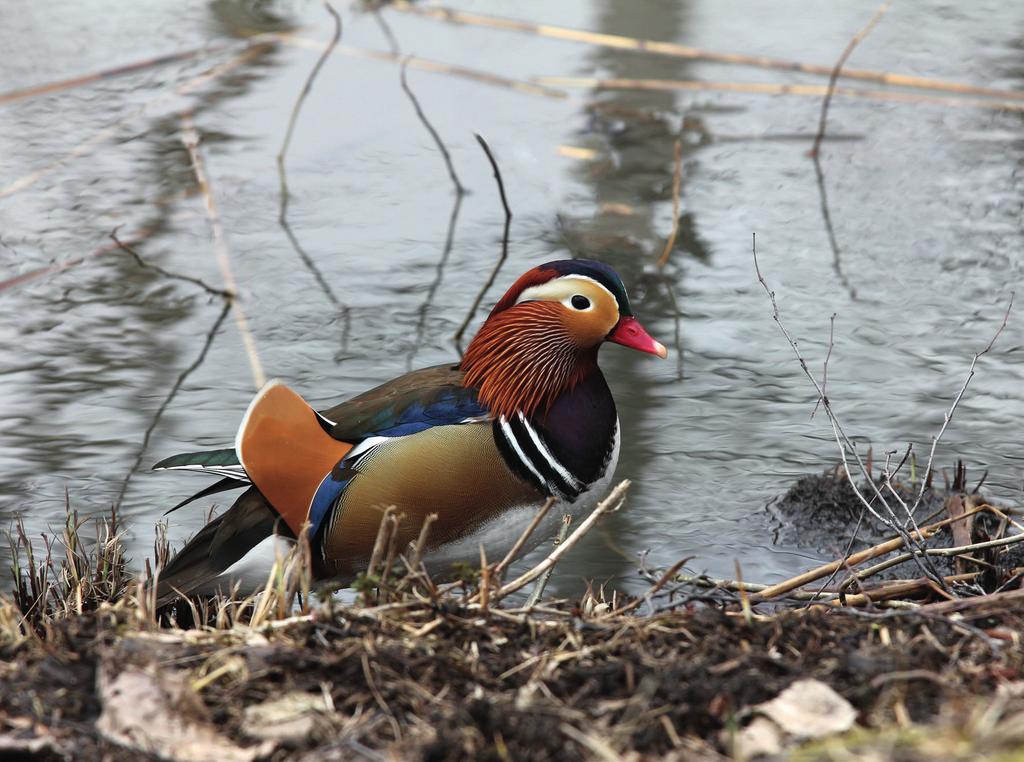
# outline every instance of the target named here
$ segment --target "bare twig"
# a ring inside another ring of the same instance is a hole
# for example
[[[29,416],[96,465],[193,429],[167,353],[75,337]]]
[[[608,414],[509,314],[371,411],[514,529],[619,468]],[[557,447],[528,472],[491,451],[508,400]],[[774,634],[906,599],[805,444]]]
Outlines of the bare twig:
[[[388,43],[391,54],[398,56],[401,52],[398,42],[390,26],[379,11],[379,8],[373,8],[371,12],[374,19],[384,35]]]
[[[764,588],[760,597],[765,599],[780,596],[831,574],[837,570],[858,565],[898,549],[906,544],[905,538],[901,535],[858,552],[828,563],[779,583]],[[914,540],[927,540],[944,527],[956,521],[960,521],[971,515],[985,509],[983,506],[955,517],[943,520],[921,528],[920,533],[915,532]]]
[[[971,381],[975,374],[978,360],[992,349],[995,342],[1006,327],[1016,293],[1011,291],[1010,298],[1000,324],[986,346],[980,351],[974,354],[966,377],[954,399],[949,409],[944,415],[943,423],[938,433],[933,437],[925,470],[925,474],[931,474],[936,448],[939,441],[944,434]],[[912,519],[923,498],[928,480],[923,479],[917,496],[909,512]]]
[[[812,420],[820,404],[823,400],[827,401],[827,382],[828,366],[834,346],[834,329],[836,313],[832,313],[830,320],[828,346],[826,356],[823,362],[822,380],[821,385],[822,395],[816,402],[811,414]]]
[[[542,561],[534,567],[492,593],[491,601],[495,602],[520,589],[539,577],[552,567],[590,530],[605,513],[615,510],[621,505],[624,495],[630,484],[630,480],[622,480],[609,494],[577,527],[577,528]]]
[[[537,581],[533,589],[529,595],[524,605],[525,608],[529,608],[537,604],[540,599],[549,580],[554,570],[554,565],[550,565]],[[554,543],[556,549],[565,539],[573,518],[569,515],[563,515],[561,521],[561,525]]]
[[[945,584],[924,553],[922,548],[900,523],[872,478],[854,444],[847,435],[833,411],[830,403],[819,383],[810,372],[807,364],[800,351],[796,342],[781,321],[774,293],[768,286],[759,268],[756,250],[756,235],[754,233],[752,250],[756,274],[758,279],[769,298],[773,309],[773,318],[788,342],[804,374],[814,387],[831,425],[846,476],[849,483],[860,501],[875,518],[889,527],[901,537],[908,549],[918,551],[913,558],[924,575],[945,589]],[[847,450],[852,454],[861,474],[887,512],[887,516],[878,512],[857,486],[852,474],[847,456]]]
[[[213,236],[217,258],[227,290],[235,295],[239,292],[231,269],[229,252],[219,212],[211,188],[199,145],[199,139],[190,112],[185,112],[182,116],[182,140],[189,154],[197,183],[204,200],[206,210]],[[266,379],[253,336],[240,300],[236,297],[231,300],[232,311],[246,351],[254,384],[258,390],[265,384]]]
[[[495,264],[489,277],[477,295],[464,320],[454,335],[455,343],[461,354],[461,341],[466,329],[472,320],[479,306],[487,292],[494,282],[508,255],[509,234],[512,217],[512,213],[507,200],[505,189],[499,167],[487,143],[481,135],[474,133],[475,137],[485,153],[491,165],[498,188],[501,201],[505,216],[500,257]]]
[[[492,570],[493,575],[497,579],[518,555],[522,548],[555,503],[555,497],[549,497],[537,512],[529,524],[524,530],[505,556]]]
[[[811,151],[811,156],[817,156],[826,130],[828,109],[840,74],[846,62],[856,46],[869,34],[888,9],[888,3],[883,3],[864,27],[851,38],[831,71],[827,90],[822,102],[818,128]]]

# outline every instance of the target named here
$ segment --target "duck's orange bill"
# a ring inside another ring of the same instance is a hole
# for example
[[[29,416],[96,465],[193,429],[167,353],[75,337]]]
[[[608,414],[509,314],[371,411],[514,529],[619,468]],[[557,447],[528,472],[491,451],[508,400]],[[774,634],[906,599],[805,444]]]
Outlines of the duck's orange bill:
[[[649,335],[642,325],[633,316],[621,317],[616,326],[606,340],[643,352],[656,355],[663,359],[667,357],[668,351],[666,347]]]
[[[253,399],[236,436],[236,452],[249,477],[297,536],[308,517],[311,503],[322,480],[352,448],[351,444],[333,439],[322,429],[312,408],[296,393],[277,381],[270,381]]]

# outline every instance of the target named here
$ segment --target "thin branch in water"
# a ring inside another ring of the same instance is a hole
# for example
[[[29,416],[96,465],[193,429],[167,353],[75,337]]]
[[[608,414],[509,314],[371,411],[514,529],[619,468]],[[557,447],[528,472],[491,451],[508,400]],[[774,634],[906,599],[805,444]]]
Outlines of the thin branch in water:
[[[282,202],[278,219],[284,219],[286,214],[288,194],[285,169],[285,159],[292,137],[299,113],[306,98],[310,92],[315,79],[322,67],[333,51],[340,39],[342,30],[342,23],[339,15],[327,0],[324,0],[324,6],[334,20],[334,29],[332,37],[317,60],[309,74],[291,112],[283,142],[276,159],[278,164]]]
[[[883,3],[864,27],[851,38],[831,71],[827,90],[822,102],[818,128],[810,154],[813,158],[818,156],[820,146],[826,131],[828,109],[839,77],[844,65],[855,48],[872,30],[888,9],[888,3]]]
[[[198,286],[211,295],[227,299],[232,299],[236,296],[230,291],[213,287],[198,278],[171,272],[159,266],[144,260],[133,247],[121,240],[117,235],[117,228],[110,232],[110,237],[119,248],[130,255],[140,267],[151,270],[165,277],[190,283]]]
[[[656,265],[659,269],[664,267],[668,260],[674,247],[679,232],[681,207],[682,146],[682,140],[677,138],[674,144],[674,164],[672,194],[672,205],[673,215],[671,232]]]
[[[980,351],[974,354],[966,377],[951,405],[950,409],[944,414],[944,421],[938,433],[933,437],[929,454],[925,469],[925,474],[930,475],[932,469],[936,448],[939,441],[944,434],[958,407],[975,373],[978,360],[989,352],[1005,328],[1014,302],[1015,292],[1011,291],[1009,300],[1001,322],[997,329],[985,347]],[[920,488],[910,513],[912,519],[923,498],[929,479],[922,479]]]
[[[231,307],[231,299],[226,297],[224,305],[213,325],[207,334],[200,352],[194,361],[178,375],[168,394],[158,408],[146,429],[141,446],[134,462],[123,481],[117,497],[114,502],[115,508],[120,507],[125,496],[130,480],[137,471],[147,450],[152,434],[165,411],[180,390],[187,377],[203,363],[213,342],[225,319]]]
[[[508,249],[510,226],[512,218],[512,213],[508,203],[501,173],[498,165],[486,141],[481,135],[474,133],[474,135],[484,151],[491,165],[498,189],[505,216],[500,257],[497,261],[488,279],[477,295],[464,320],[454,335],[454,341],[461,355],[461,341],[464,333],[474,316],[488,290],[493,284],[500,270],[508,256]]]

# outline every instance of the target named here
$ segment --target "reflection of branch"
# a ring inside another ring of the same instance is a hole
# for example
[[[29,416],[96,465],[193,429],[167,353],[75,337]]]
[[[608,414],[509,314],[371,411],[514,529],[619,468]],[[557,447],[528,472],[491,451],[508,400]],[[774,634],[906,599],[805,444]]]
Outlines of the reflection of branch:
[[[844,65],[855,48],[872,30],[887,10],[889,5],[883,3],[863,28],[852,37],[832,69],[827,89],[822,100],[818,128],[809,154],[813,161],[819,194],[821,211],[830,246],[833,254],[833,267],[839,280],[849,293],[852,300],[858,299],[856,291],[849,281],[842,268],[840,250],[836,237],[829,209],[823,172],[820,162],[820,147],[826,133],[828,112],[832,98],[836,90],[836,84]]]
[[[402,62],[400,69],[400,82],[403,90],[409,98],[419,119],[433,139],[445,162],[448,173],[455,188],[456,194],[460,196],[464,194],[465,190],[460,181],[455,170],[449,153],[447,149],[436,130],[425,115],[417,98],[409,86],[407,80],[406,71],[410,60],[407,56]]]
[[[831,425],[842,463],[848,482],[862,504],[871,515],[898,534],[902,543],[913,553],[913,559],[923,574],[944,590],[948,590],[947,585],[923,551],[923,547],[900,523],[865,466],[855,446],[846,433],[832,409],[831,404],[824,391],[809,369],[794,339],[781,321],[774,293],[768,286],[759,268],[756,251],[756,233],[753,240],[753,257],[757,278],[771,302],[774,320],[790,345],[804,374],[814,387]],[[879,513],[858,487],[851,472],[847,454],[848,449],[853,456],[860,472],[885,510],[886,515]]]
[[[508,249],[509,235],[512,213],[507,200],[505,189],[499,167],[487,143],[481,135],[474,133],[477,140],[483,149],[491,165],[497,183],[501,201],[505,214],[505,218],[500,257],[496,263],[487,281],[478,294],[464,320],[454,335],[455,343],[461,354],[461,338],[476,312],[486,293],[493,284],[508,255]]]
[[[326,0],[323,4],[334,20],[334,30],[331,40],[326,44],[308,76],[291,112],[286,132],[277,160],[279,178],[280,198],[278,221],[294,250],[317,283],[327,299],[335,308],[343,313],[345,323],[342,334],[342,346],[347,349],[348,335],[348,307],[339,300],[321,271],[312,258],[300,244],[287,219],[290,196],[287,184],[285,160],[300,110],[313,85],[314,81],[322,67],[335,48],[341,37],[342,28],[340,16]]]
[[[400,47],[394,34],[387,22],[380,13],[378,8],[374,8],[371,12],[375,20],[388,42],[391,53],[396,56],[400,54]]]
[[[191,276],[171,272],[145,260],[128,244],[117,237],[117,228],[110,232],[110,237],[118,247],[133,257],[137,264],[142,268],[152,270],[165,277],[191,283],[198,286],[210,294],[228,299],[233,299],[235,295],[230,291],[213,287],[209,285],[202,280]]]
[[[425,114],[418,99],[408,84],[406,72],[409,61],[408,57],[402,61],[400,72],[401,87],[410,100],[419,119],[431,136],[443,158],[450,178],[455,190],[455,199],[449,219],[445,241],[440,260],[437,265],[435,278],[428,290],[426,298],[420,308],[415,340],[412,345],[406,364],[410,370],[423,338],[428,311],[442,280],[444,271],[453,245],[455,228],[463,197],[466,192],[456,172],[448,150],[438,133]]]
[[[123,481],[118,495],[114,502],[114,508],[120,507],[126,493],[129,482],[139,467],[150,442],[151,436],[163,414],[178,392],[189,375],[197,369],[204,361],[216,335],[231,308],[232,302],[230,298],[226,298],[223,307],[213,325],[207,334],[200,353],[192,363],[179,374],[166,397],[156,411],[144,434],[143,440],[135,461]]]
[[[833,268],[839,280],[849,293],[851,300],[857,301],[857,292],[842,269],[841,256],[829,209],[825,184],[819,156],[816,152],[811,156],[814,165],[822,215],[829,242],[833,255]]]
[[[279,219],[283,220],[286,214],[288,195],[285,170],[285,159],[301,107],[311,90],[315,78],[340,39],[342,28],[340,17],[327,0],[323,0],[325,8],[334,19],[334,31],[331,39],[312,68],[296,101],[291,112],[284,139],[280,150],[277,156],[282,198]]]
[[[854,49],[871,31],[888,9],[888,3],[883,3],[865,26],[852,37],[831,71],[828,87],[822,102],[818,129],[810,155],[816,157],[825,134],[828,110],[841,70]]]

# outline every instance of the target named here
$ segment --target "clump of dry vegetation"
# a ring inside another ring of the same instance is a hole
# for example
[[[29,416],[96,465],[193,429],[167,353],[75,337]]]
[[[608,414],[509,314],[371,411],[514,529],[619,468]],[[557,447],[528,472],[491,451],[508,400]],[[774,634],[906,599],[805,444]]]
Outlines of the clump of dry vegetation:
[[[358,600],[345,606],[311,588],[305,544],[281,559],[260,594],[188,600],[157,610],[152,587],[168,548],[158,536],[153,567],[134,578],[128,571],[116,515],[93,522],[90,546],[82,540],[89,525],[69,510],[64,532],[38,557],[20,526],[11,534],[17,560],[12,594],[0,596],[0,646],[4,660],[0,705],[0,748],[43,759],[160,758],[171,759],[710,759],[793,753],[806,760],[895,753],[906,759],[973,758],[1002,753],[1024,740],[1024,704],[1019,577],[949,579],[949,594],[925,578],[862,582],[848,593],[839,590],[863,560],[849,554],[842,577],[822,591],[812,582],[768,586],[684,575],[680,564],[667,570],[639,569],[651,585],[639,598],[592,590],[578,600],[523,601],[524,588],[539,581],[602,514],[619,506],[624,485],[537,565],[509,581],[503,579],[513,557],[463,570],[456,581],[434,582],[418,560],[424,542],[396,548],[393,513],[384,514],[373,564],[358,584]],[[959,516],[1002,515],[1001,527],[1017,525],[1012,512],[952,489],[932,501],[973,505]],[[959,552],[950,559],[998,566],[1012,543]],[[950,527],[968,520],[948,518],[920,531],[954,544]],[[834,474],[816,477],[823,500],[835,498]],[[872,561],[899,557],[898,539]]]

